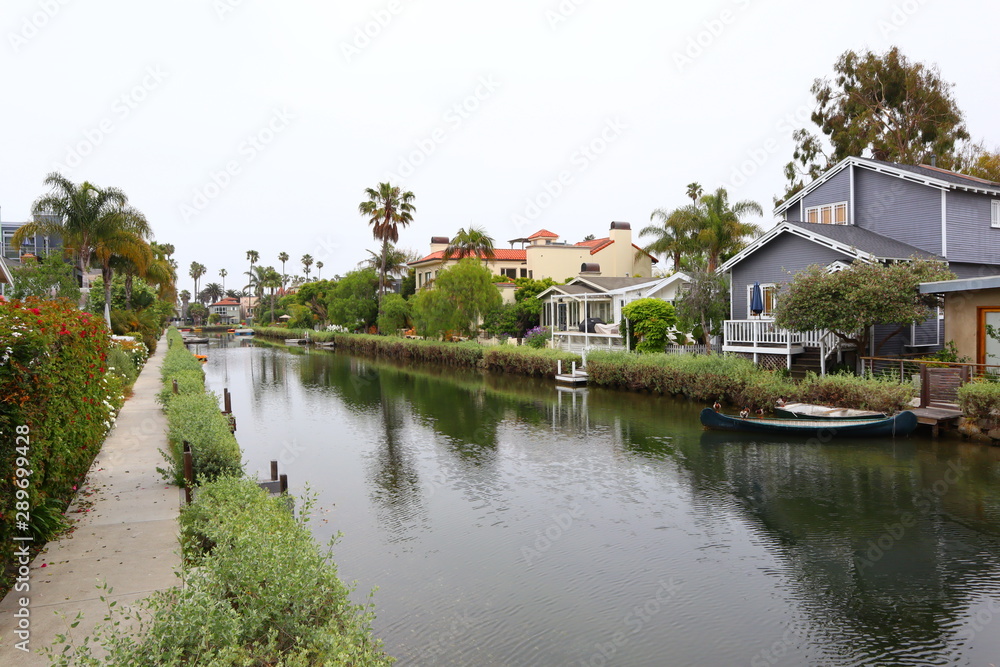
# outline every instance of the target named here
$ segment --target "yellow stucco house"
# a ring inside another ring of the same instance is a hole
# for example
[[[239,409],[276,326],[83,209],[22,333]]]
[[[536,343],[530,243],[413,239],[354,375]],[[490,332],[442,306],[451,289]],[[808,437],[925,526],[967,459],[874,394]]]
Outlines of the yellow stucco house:
[[[526,238],[510,240],[511,245],[520,243],[522,248],[496,249],[494,259],[484,260],[494,274],[506,276],[510,281],[517,278],[552,279],[562,281],[584,273],[591,276],[616,277],[650,277],[656,259],[633,243],[631,226],[625,222],[611,222],[608,237],[575,243],[560,241],[558,235],[543,229]],[[443,262],[442,256],[450,241],[449,237],[432,237],[429,254],[408,265],[415,270],[418,290],[427,287],[440,272],[457,262],[456,257]]]

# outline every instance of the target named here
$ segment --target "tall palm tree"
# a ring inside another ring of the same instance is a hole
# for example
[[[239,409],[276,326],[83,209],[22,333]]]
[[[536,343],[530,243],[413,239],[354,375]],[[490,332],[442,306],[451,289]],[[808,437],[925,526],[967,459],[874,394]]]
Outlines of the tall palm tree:
[[[110,266],[113,271],[124,275],[125,310],[132,310],[132,300],[134,281],[135,277],[146,278],[147,274],[153,266],[155,257],[151,246],[144,242],[131,247],[127,254],[112,254],[110,258]]]
[[[304,254],[300,260],[303,265],[303,269],[307,282],[311,271],[311,267],[314,262],[313,257],[309,254]]]
[[[253,277],[254,264],[259,260],[259,252],[255,250],[247,250],[246,253],[246,258],[250,263],[250,267],[247,273],[249,279],[252,281]],[[247,289],[250,289],[250,285],[248,282]]]
[[[227,270],[224,268],[219,270],[219,274],[222,279],[222,290],[224,294],[225,292],[225,279],[228,274]]]
[[[271,323],[274,324],[275,296],[276,290],[282,286],[282,275],[277,272],[273,267],[269,266],[264,268],[264,273],[262,281],[262,286],[270,289],[270,301]]]
[[[186,290],[182,290],[179,294],[179,298],[181,302],[181,316],[186,317],[191,297],[191,293]]]
[[[152,260],[142,276],[147,282],[158,287],[158,297],[162,300],[169,303],[175,302],[177,297],[176,290],[177,273],[176,268],[176,261],[170,257],[174,251],[174,246],[170,244],[161,244],[154,241],[150,243],[150,249],[152,253]]]
[[[198,289],[198,283],[201,277],[206,273],[207,269],[205,266],[195,261],[190,264],[189,271],[189,275],[194,281],[194,289],[193,293],[194,297],[197,301],[201,302],[202,297]]]
[[[452,258],[460,259],[467,257],[484,258],[491,261],[495,256],[494,241],[483,228],[471,226],[467,229],[461,228],[443,252],[442,261],[447,261]]]
[[[142,252],[137,248],[152,234],[149,225],[142,213],[129,205],[127,197],[119,188],[101,188],[87,182],[77,185],[56,172],[51,172],[43,183],[52,188],[52,192],[37,199],[32,206],[33,220],[21,226],[10,241],[18,246],[27,238],[40,234],[61,236],[65,247],[74,253],[86,286],[86,272],[99,249],[99,258],[105,283],[105,318],[110,328],[110,280],[114,273],[109,263],[114,254],[135,255]]]
[[[321,261],[317,261],[316,263],[317,271],[317,279],[321,281],[321,271],[324,265],[325,264]]]
[[[223,297],[225,292],[223,287],[218,283],[213,282],[206,285],[202,292],[203,295],[208,303],[215,303]]]
[[[745,238],[752,235],[761,234],[761,229],[756,225],[742,222],[740,218],[748,214],[763,215],[763,209],[758,203],[748,200],[730,204],[728,200],[728,192],[720,186],[714,193],[702,196],[699,205],[701,215],[700,226],[694,235],[698,245],[706,252],[708,259],[707,271],[712,272],[717,269],[721,257],[737,252],[745,246]]]
[[[282,252],[278,254],[278,258],[282,265],[281,276],[282,274],[282,284],[283,288],[287,280],[287,275],[285,269],[285,263],[289,260],[289,256],[287,252]]]
[[[413,219],[413,214],[416,210],[412,202],[416,196],[410,191],[403,191],[387,182],[379,184],[377,189],[368,188],[364,191],[368,199],[360,203],[358,209],[360,214],[368,218],[368,223],[372,228],[373,237],[383,243],[383,260],[387,255],[388,245],[398,242],[398,227],[408,225]],[[384,263],[379,272],[378,313],[382,315],[382,301],[385,288],[385,268]]]
[[[659,224],[650,225],[643,228],[639,233],[640,237],[651,236],[654,240],[642,249],[646,252],[652,254],[665,254],[672,258],[674,271],[679,270],[682,255],[696,249],[692,235],[700,226],[700,211],[696,206],[690,205],[671,210],[660,208],[653,211],[650,220],[659,219]]]
[[[699,199],[703,194],[703,189],[701,185],[695,181],[686,186],[686,196],[692,199],[693,204],[696,205]]]

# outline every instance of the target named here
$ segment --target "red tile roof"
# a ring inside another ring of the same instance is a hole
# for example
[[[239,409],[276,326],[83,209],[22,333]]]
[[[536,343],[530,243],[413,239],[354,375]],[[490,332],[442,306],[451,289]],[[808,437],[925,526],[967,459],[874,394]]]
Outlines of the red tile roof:
[[[559,236],[545,229],[541,229],[527,238],[530,240],[538,238],[559,238]]]
[[[239,306],[240,302],[238,299],[227,297],[215,303],[211,304],[211,306]]]
[[[495,260],[504,261],[526,261],[526,250],[520,249],[494,249]],[[420,259],[408,264],[412,265],[435,260],[439,260],[443,257],[444,251],[436,251]],[[457,260],[459,257],[453,257],[452,260]],[[480,259],[485,259],[481,254]]]
[[[575,245],[580,246],[586,246],[593,247],[603,245],[610,241],[610,237],[606,237],[599,239],[593,239],[576,243]]]

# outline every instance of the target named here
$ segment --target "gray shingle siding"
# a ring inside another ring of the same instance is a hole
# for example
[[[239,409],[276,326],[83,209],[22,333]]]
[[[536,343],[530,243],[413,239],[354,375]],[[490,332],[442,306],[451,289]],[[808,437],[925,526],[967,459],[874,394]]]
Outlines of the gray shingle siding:
[[[757,281],[763,284],[768,283],[781,284],[789,282],[794,274],[813,264],[827,265],[836,260],[852,261],[849,256],[788,233],[783,233],[735,265],[731,270],[732,290],[731,319],[747,319],[747,286]]]
[[[783,219],[786,221],[801,221],[801,203],[796,203],[788,208],[785,213]]]
[[[931,187],[902,180],[888,175],[876,173],[860,167],[855,172],[855,225],[894,239],[898,239],[927,252],[935,254],[941,254],[941,191]]]
[[[849,201],[850,194],[850,174],[847,168],[832,177],[813,191],[807,194],[802,200],[803,210],[811,207]],[[788,220],[804,220],[801,218],[793,218],[789,217]]]
[[[991,213],[991,201],[996,197],[959,191],[950,191],[947,195],[946,207],[948,224],[947,237],[947,258],[954,262],[1000,264],[1000,229],[990,227]]]
[[[969,278],[974,278],[1000,275],[1000,265],[964,264],[966,263],[949,262],[949,270],[956,274],[957,277],[962,279]]]

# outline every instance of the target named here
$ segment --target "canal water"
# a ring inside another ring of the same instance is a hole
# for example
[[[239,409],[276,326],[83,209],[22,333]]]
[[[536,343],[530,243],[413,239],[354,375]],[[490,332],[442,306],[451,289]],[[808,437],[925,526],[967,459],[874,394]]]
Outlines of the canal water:
[[[320,542],[342,533],[332,550],[343,579],[356,582],[359,602],[374,592],[375,630],[401,665],[1000,665],[1000,448],[918,437],[821,443],[703,432],[697,420],[701,405],[676,399],[595,389],[560,393],[550,382],[373,361],[325,351],[294,349],[222,339],[211,343],[206,371],[210,390],[230,389],[248,470],[266,474],[269,460],[278,459],[296,494],[307,486],[318,498],[311,525]]]

